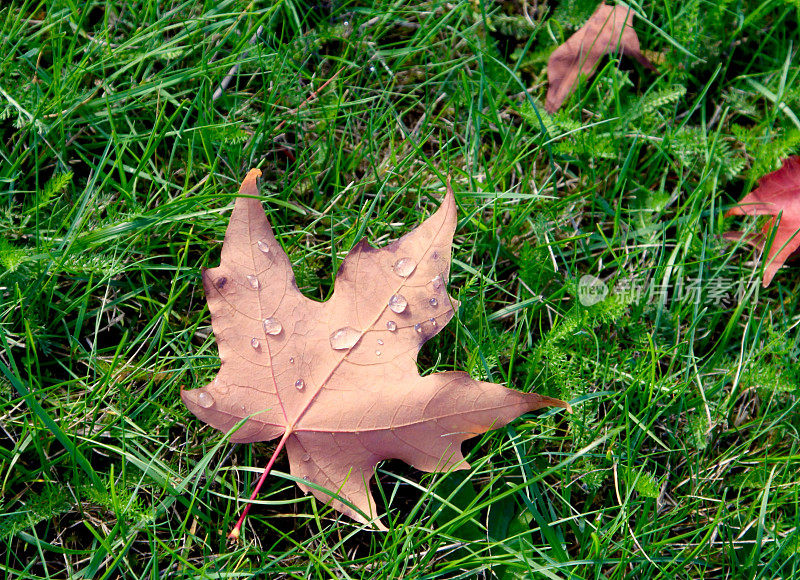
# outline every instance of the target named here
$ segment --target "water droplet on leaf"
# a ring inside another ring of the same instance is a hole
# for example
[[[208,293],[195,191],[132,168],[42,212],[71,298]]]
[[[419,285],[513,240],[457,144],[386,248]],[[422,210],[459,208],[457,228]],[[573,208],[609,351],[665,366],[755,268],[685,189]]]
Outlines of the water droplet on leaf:
[[[401,277],[405,278],[411,275],[411,273],[416,269],[416,263],[413,259],[406,257],[397,260],[392,267],[395,274]]]
[[[435,327],[437,326],[437,322],[436,322],[435,318],[431,317],[430,319],[429,317],[429,322]]]
[[[303,390],[305,386],[305,383],[303,379],[301,378],[299,379],[297,379],[295,383],[295,387],[299,390]]]
[[[375,352],[376,356],[381,356],[382,352],[380,350],[376,350]]]
[[[436,307],[438,306],[438,300],[435,298],[431,298],[429,301],[430,306],[435,308]]]
[[[361,333],[357,330],[350,327],[343,327],[332,333],[329,338],[331,347],[337,350],[347,349],[352,347],[361,339]]]
[[[289,363],[292,364],[294,364],[295,360],[294,357],[290,357],[289,359]]]
[[[263,320],[263,326],[264,330],[267,335],[275,335],[280,334],[282,330],[282,325],[276,318],[270,317]]]
[[[202,391],[197,396],[196,400],[197,404],[204,408],[208,408],[214,405],[215,401],[212,395],[211,396],[208,392]]]
[[[260,251],[265,254],[269,253],[270,249],[268,244],[266,240],[261,239],[257,241],[257,246]]]
[[[443,279],[442,279],[441,275],[438,275],[432,279],[431,282],[432,286],[435,291],[438,291],[442,289],[444,285]]]
[[[384,341],[382,339],[378,339],[377,342],[377,344],[382,345],[384,344]]]
[[[430,256],[431,260],[435,261],[439,259],[440,256],[438,251],[434,251]]]
[[[307,462],[310,461],[311,458],[309,454],[308,455],[307,453],[302,456],[302,460],[303,462]]]
[[[422,331],[422,323],[418,323],[414,325],[414,329],[417,333],[421,333]]]
[[[395,321],[389,320],[386,324],[387,329],[391,332],[395,332],[397,329],[397,325]]]
[[[404,296],[399,294],[395,294],[391,296],[388,302],[388,305],[391,310],[396,313],[401,313],[406,310],[407,305],[407,301]]]
[[[258,349],[260,345],[260,343],[258,339],[254,337],[253,337],[250,342],[252,348],[254,349]]]
[[[251,288],[254,289],[258,289],[259,287],[259,281],[258,279],[255,275],[249,274],[246,277]]]

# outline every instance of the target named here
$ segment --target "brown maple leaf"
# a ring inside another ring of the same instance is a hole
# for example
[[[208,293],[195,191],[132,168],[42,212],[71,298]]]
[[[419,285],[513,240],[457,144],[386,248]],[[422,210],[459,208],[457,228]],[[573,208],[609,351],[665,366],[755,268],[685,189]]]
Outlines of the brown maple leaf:
[[[283,447],[287,449],[291,472],[301,489],[362,523],[377,517],[376,506],[368,487],[378,462],[395,457],[427,472],[469,468],[460,451],[462,441],[489,430],[501,427],[525,412],[552,405],[571,409],[567,403],[554,398],[520,392],[495,384],[473,380],[465,372],[443,372],[421,377],[415,364],[419,348],[451,319],[457,302],[446,293],[452,239],[456,224],[456,203],[448,181],[448,192],[438,211],[410,233],[378,250],[362,240],[348,253],[337,273],[333,295],[325,304],[308,299],[298,289],[289,259],[274,236],[257,195],[258,170],[253,169],[243,182],[237,199],[224,240],[220,267],[204,270],[203,280],[221,360],[219,375],[205,387],[182,391],[183,401],[198,418],[227,433],[242,419],[248,418],[231,436],[233,442],[280,440],[264,476]],[[335,492],[337,499],[315,486]],[[238,537],[238,524],[231,536]]]
[[[762,251],[769,240],[772,230],[778,222],[772,242],[767,251],[767,263],[764,269],[762,287],[768,286],[778,270],[800,246],[800,156],[794,156],[784,160],[781,168],[760,178],[758,184],[758,188],[746,195],[738,204],[727,212],[725,216],[740,215],[769,215],[774,216],[766,222],[757,234],[746,235],[738,231],[730,231],[723,234],[724,238],[735,241],[742,240]]]
[[[654,71],[654,66],[641,52],[638,38],[632,27],[633,12],[628,6],[622,5],[609,6],[602,2],[583,27],[582,27],[552,53],[548,61],[547,68],[549,87],[546,99],[546,111],[552,114],[558,110],[564,101],[574,90],[580,75],[591,76],[598,62],[604,55],[614,53],[621,47],[622,54],[635,58],[643,66]]]

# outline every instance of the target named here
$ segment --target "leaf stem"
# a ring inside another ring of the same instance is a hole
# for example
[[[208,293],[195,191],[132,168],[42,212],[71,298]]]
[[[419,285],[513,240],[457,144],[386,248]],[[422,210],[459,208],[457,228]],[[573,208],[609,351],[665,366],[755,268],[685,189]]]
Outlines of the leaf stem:
[[[282,450],[288,438],[293,431],[287,428],[277,445],[259,480],[256,484],[249,500],[251,502],[255,499],[259,491],[270,472],[278,456]],[[253,503],[247,503],[240,517],[231,532],[229,533],[228,538],[232,540],[238,540],[240,536],[240,531],[243,523]]]

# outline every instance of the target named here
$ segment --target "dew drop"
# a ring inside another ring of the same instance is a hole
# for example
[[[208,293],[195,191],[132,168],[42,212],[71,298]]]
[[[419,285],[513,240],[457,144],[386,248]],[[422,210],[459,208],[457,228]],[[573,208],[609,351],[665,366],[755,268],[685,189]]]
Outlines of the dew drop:
[[[247,408],[245,404],[240,404],[240,406],[239,407],[242,413],[246,413],[247,412]]]
[[[378,339],[377,342],[378,345],[383,345],[384,343],[385,342],[381,339]]]
[[[257,246],[260,251],[265,254],[269,253],[270,249],[268,244],[266,240],[262,239],[257,241]]]
[[[437,325],[437,323],[435,318],[431,317],[430,319],[429,317],[429,321],[435,328]]]
[[[361,337],[361,333],[357,330],[350,327],[343,327],[333,332],[329,338],[331,347],[336,350],[348,349],[357,344]]]
[[[309,454],[308,455],[307,453],[302,456],[302,460],[303,462],[307,462],[310,461],[311,458]]]
[[[389,308],[394,312],[398,314],[404,312],[407,306],[407,301],[403,295],[399,294],[395,294],[391,296],[388,302]]]
[[[223,276],[217,279],[216,284],[217,288],[222,289],[223,289],[227,282],[227,278]]]
[[[258,279],[255,275],[249,274],[246,277],[251,288],[254,289],[258,289],[259,287],[259,281]]]
[[[438,300],[435,298],[431,298],[429,301],[430,306],[435,308],[436,307],[438,306]]]
[[[397,325],[395,321],[389,320],[386,324],[387,329],[391,332],[395,332],[397,329]]]
[[[405,278],[411,275],[416,267],[416,263],[413,259],[406,257],[397,260],[392,267],[394,273],[401,277]]]
[[[299,390],[303,390],[305,387],[305,383],[303,379],[301,378],[299,379],[297,379],[295,383],[295,387]]]
[[[438,251],[434,251],[430,256],[431,260],[435,261],[439,259],[440,255],[439,255]]]
[[[292,364],[294,364],[295,360],[294,357],[290,357],[289,359],[289,363]]]
[[[422,333],[422,323],[418,323],[414,325],[414,330],[418,333]]]
[[[258,339],[254,337],[253,337],[250,342],[251,346],[253,349],[257,349],[260,347],[260,343]]]
[[[303,480],[307,482],[310,482],[310,477],[308,476],[303,476]]]
[[[441,275],[438,275],[432,279],[431,282],[432,286],[435,291],[438,291],[442,289],[444,285],[443,279],[442,279]]]
[[[264,330],[267,335],[275,335],[280,334],[282,330],[282,325],[276,318],[270,317],[263,320],[263,326]]]
[[[213,396],[208,393],[209,392],[201,391],[197,396],[196,402],[203,408],[208,408],[214,405],[215,402]]]
[[[382,352],[380,350],[376,350],[375,353],[375,355],[379,357],[380,355],[381,357]]]

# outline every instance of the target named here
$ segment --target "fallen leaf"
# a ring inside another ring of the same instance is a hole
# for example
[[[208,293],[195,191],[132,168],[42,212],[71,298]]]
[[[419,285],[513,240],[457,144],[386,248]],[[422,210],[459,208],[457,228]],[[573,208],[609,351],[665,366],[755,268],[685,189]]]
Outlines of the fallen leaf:
[[[556,112],[565,100],[574,90],[580,75],[591,76],[598,62],[604,55],[614,53],[621,47],[622,54],[635,58],[644,67],[654,70],[654,66],[641,52],[638,38],[632,27],[633,10],[622,4],[611,7],[602,2],[583,27],[582,27],[553,52],[549,58],[547,68],[549,85],[545,109],[551,114]]]
[[[794,252],[800,248],[800,175],[800,156],[794,156],[784,160],[781,168],[760,178],[758,184],[758,188],[746,195],[738,204],[727,212],[725,216],[742,215],[769,215],[774,216],[766,222],[758,233],[746,235],[738,231],[730,231],[723,234],[724,238],[735,241],[742,240],[762,251],[769,240],[772,229],[780,217],[772,242],[767,251],[767,259],[762,282],[763,287],[768,286],[778,270]]]
[[[438,211],[414,230],[379,250],[362,240],[348,253],[337,273],[333,296],[324,304],[307,298],[298,290],[289,259],[276,240],[257,195],[260,170],[253,169],[244,179],[225,237],[220,267],[204,270],[203,281],[221,361],[218,376],[205,387],[181,391],[182,400],[198,418],[227,433],[243,418],[248,418],[230,437],[235,443],[281,439],[265,473],[283,447],[287,449],[291,472],[301,489],[361,523],[377,517],[376,506],[368,487],[378,462],[395,457],[427,472],[469,468],[460,451],[462,441],[491,429],[502,427],[522,413],[548,406],[571,407],[561,400],[512,390],[496,384],[473,380],[464,372],[442,372],[420,377],[416,362],[419,348],[451,319],[457,302],[446,293],[452,239],[456,225],[456,206],[451,186]],[[331,490],[358,509],[354,509],[314,486]],[[238,537],[238,524],[231,536]]]

